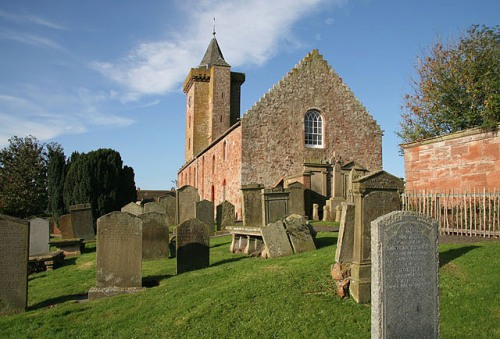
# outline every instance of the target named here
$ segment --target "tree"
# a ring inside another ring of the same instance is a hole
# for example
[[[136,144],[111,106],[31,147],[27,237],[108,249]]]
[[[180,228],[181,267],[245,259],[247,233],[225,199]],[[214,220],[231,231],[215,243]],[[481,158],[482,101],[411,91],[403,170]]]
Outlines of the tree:
[[[65,208],[63,198],[63,192],[66,168],[66,158],[64,154],[64,151],[61,145],[56,143],[51,143],[47,145],[48,166],[47,171],[47,180],[48,202],[48,212],[55,218],[57,218],[65,212]]]
[[[2,213],[21,218],[25,218],[34,215],[39,215],[44,213],[47,207],[47,156],[44,150],[45,145],[32,136],[21,138],[15,136],[9,139],[9,145],[0,151],[0,213]]]
[[[123,163],[119,153],[110,149],[100,149],[86,154],[73,153],[71,157],[69,168],[66,176],[63,193],[64,201],[66,206],[82,203],[86,203],[90,202],[92,205],[94,219],[109,212],[118,210],[127,203],[136,199],[136,192],[133,169],[127,166],[123,167]]]
[[[413,93],[404,95],[404,106],[398,136],[406,143],[474,127],[492,128],[500,122],[500,25],[491,28],[474,25],[469,28],[466,35],[461,37],[457,42],[451,42],[447,45],[439,40],[431,49],[429,55],[418,58],[416,69],[418,79],[411,80]]]

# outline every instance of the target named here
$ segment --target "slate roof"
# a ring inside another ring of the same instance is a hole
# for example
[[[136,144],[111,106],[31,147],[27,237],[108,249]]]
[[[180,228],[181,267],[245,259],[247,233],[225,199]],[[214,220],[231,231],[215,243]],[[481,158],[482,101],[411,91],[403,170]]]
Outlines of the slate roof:
[[[230,67],[230,65],[225,61],[220,48],[216,39],[214,35],[211,41],[201,62],[199,66],[208,68],[212,66],[225,66]]]

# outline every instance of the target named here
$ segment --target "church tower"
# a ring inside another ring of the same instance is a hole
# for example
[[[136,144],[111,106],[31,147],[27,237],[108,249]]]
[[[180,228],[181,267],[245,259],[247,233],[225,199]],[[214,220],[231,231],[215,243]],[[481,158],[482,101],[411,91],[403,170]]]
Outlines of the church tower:
[[[183,90],[186,95],[186,131],[185,162],[189,161],[219,137],[240,118],[240,89],[245,79],[245,74],[241,73],[231,72],[231,66],[225,61],[215,36],[215,31],[199,67],[191,69],[184,83]]]

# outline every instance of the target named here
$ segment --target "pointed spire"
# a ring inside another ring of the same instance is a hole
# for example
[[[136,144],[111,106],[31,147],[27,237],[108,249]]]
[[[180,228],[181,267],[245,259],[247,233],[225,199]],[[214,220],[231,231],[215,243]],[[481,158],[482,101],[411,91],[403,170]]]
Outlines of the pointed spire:
[[[230,65],[225,61],[220,48],[216,39],[215,19],[214,17],[213,37],[199,66],[209,68],[213,65],[218,66],[226,66],[230,67]]]

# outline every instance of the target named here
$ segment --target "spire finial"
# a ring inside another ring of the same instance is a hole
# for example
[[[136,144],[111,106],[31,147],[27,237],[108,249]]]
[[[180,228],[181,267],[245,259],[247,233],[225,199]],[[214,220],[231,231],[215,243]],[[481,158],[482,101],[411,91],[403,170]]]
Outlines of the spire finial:
[[[214,39],[216,35],[216,29],[215,22],[216,20],[214,16],[213,20],[214,24],[213,22],[213,34],[212,32]]]

